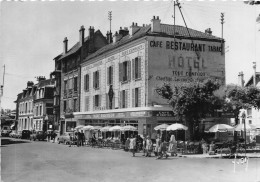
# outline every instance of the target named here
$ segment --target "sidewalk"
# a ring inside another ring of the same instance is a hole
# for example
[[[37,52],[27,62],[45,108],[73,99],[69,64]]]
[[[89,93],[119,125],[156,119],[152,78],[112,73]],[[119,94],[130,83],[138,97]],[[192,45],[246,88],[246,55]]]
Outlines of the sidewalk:
[[[227,156],[228,156],[230,155],[222,154],[223,155],[219,154],[212,155],[206,154],[178,154],[179,157],[190,158],[221,158]],[[250,158],[260,158],[260,153],[247,153],[246,156]],[[244,156],[246,155],[244,153],[240,153],[237,155],[241,157]]]

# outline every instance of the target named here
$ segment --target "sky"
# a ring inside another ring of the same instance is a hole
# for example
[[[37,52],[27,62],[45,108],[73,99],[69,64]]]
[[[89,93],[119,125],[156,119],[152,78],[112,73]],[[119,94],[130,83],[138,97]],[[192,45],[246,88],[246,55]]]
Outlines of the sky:
[[[105,35],[109,28],[108,11],[112,11],[112,32],[114,33],[122,27],[130,27],[133,21],[139,25],[146,24],[150,24],[153,16],[159,16],[161,23],[174,25],[173,15],[174,11],[173,1],[161,1],[156,1],[49,1],[29,1],[1,2],[0,19],[0,85],[3,85],[3,65],[5,65],[4,92],[1,103],[1,107],[5,109],[15,109],[15,101],[18,93],[25,89],[28,81],[32,81],[36,83],[36,76],[44,76],[48,79],[50,74],[54,69],[54,63],[53,58],[63,52],[63,41],[66,36],[68,39],[68,47],[71,48],[79,39],[79,29],[82,24],[86,29],[86,37],[88,34],[88,28],[93,25],[95,30],[99,30]],[[260,72],[260,23],[256,23],[256,19],[260,14],[260,5],[248,5],[241,1],[181,1],[181,9],[188,27],[194,29],[204,32],[206,28],[211,28],[214,36],[221,37],[221,31],[220,14],[224,13],[224,21],[223,36],[226,42],[225,44],[226,50],[225,58],[226,66],[226,84],[232,83],[238,84],[238,73],[243,70],[246,82],[253,73],[253,61],[257,66],[256,70]],[[178,9],[176,7],[176,25],[185,25]]]

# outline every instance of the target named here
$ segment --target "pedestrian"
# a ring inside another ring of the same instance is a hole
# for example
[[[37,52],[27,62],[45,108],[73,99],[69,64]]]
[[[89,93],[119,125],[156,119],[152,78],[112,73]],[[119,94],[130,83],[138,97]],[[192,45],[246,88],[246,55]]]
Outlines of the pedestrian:
[[[133,135],[132,134],[130,138],[130,142],[129,146],[130,152],[132,152],[133,157],[135,157],[136,143],[136,139],[137,138],[133,137]]]
[[[128,137],[125,143],[125,151],[129,151],[130,139]]]
[[[153,149],[153,144],[151,139],[150,136],[147,136],[146,143],[146,157],[151,157],[151,153]]]
[[[85,142],[85,136],[83,132],[83,130],[81,130],[81,146],[84,146]]]
[[[157,135],[156,142],[156,144],[154,152],[154,153],[157,158],[159,151],[160,153],[159,149],[161,141],[160,137],[161,136]]]
[[[55,140],[57,135],[55,131],[55,129],[52,134],[53,143],[55,143]]]
[[[175,135],[172,134],[170,138],[168,152],[171,153],[172,156],[177,156],[177,142],[175,138]]]
[[[77,133],[77,147],[80,147],[81,143],[81,135],[79,131]]]
[[[50,141],[50,139],[51,135],[49,131],[47,131],[47,137],[49,143]]]
[[[70,144],[69,146],[70,148],[72,143],[73,145],[73,137],[69,132],[69,142]]]
[[[164,155],[165,158],[168,158],[167,151],[167,143],[163,138],[160,143],[159,151],[157,159],[161,159]]]
[[[146,152],[146,136],[144,136],[143,143],[143,149],[142,147],[143,151],[143,156],[145,156]]]

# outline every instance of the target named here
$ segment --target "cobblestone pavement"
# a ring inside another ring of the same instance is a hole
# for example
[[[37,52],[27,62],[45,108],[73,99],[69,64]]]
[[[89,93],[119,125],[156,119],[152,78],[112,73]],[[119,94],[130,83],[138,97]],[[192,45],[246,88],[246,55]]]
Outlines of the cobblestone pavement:
[[[120,182],[129,181],[169,182],[173,181],[190,182],[217,182],[215,181],[224,182],[260,182],[260,158],[249,158],[248,164],[236,164],[234,172],[233,159],[224,159],[214,155],[214,158],[209,158],[205,155],[190,155],[179,157],[169,157],[168,159],[156,160],[155,157],[144,157],[141,153],[137,153],[135,158],[130,153],[120,150],[114,150],[106,148],[76,147],[69,147],[67,145],[45,142],[31,142],[27,140],[16,140],[13,144],[1,145],[1,173],[2,181],[7,182],[31,182],[41,181],[44,182],[79,182],[83,181],[104,182]]]

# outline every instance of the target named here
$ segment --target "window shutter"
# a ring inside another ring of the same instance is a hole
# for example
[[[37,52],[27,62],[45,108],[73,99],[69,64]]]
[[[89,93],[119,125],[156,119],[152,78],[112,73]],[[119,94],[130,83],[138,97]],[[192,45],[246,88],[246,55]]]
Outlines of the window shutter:
[[[132,59],[132,76],[133,80],[136,79],[135,74],[135,59]]]
[[[87,77],[86,79],[87,75],[84,75],[84,89],[86,92],[87,88],[87,82],[86,84],[87,79]]]
[[[100,95],[102,94],[98,95],[98,106],[101,107],[101,101],[102,95]]]
[[[96,81],[95,72],[93,72],[93,88],[95,88],[95,87],[96,83],[95,85]]]
[[[113,66],[111,66],[111,84],[113,84]]]
[[[123,78],[122,80],[123,74],[123,63],[119,63],[119,81],[122,82]]]
[[[119,91],[119,100],[118,98],[119,104],[119,108],[122,108],[122,104],[123,100],[122,102],[123,96],[122,98],[123,91]]]
[[[106,95],[106,109],[110,109],[109,106],[109,101],[108,92]]]
[[[109,67],[107,67],[107,85],[111,84],[108,82],[110,81],[109,78],[110,78]]]
[[[131,61],[127,61],[127,72],[128,70],[127,75],[127,80],[130,81],[131,79]]]
[[[86,77],[86,90],[89,91],[89,74],[87,74]]]
[[[139,86],[138,91],[138,107],[141,107],[141,88]]]
[[[138,78],[141,78],[141,57],[138,57]]]
[[[115,109],[115,97],[114,95],[112,102],[112,109]]]
[[[85,99],[85,111],[88,111],[89,109],[89,96],[86,96]]]
[[[93,97],[93,110],[95,110],[95,94]]]
[[[97,79],[96,77],[97,84],[97,88],[99,88],[99,75],[100,71],[97,71]]]
[[[125,90],[125,108],[128,108],[128,90]]]
[[[132,89],[132,107],[135,107],[135,89]]]

